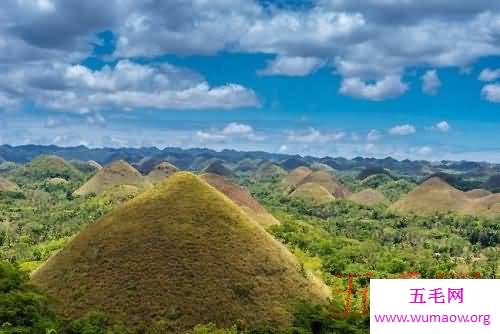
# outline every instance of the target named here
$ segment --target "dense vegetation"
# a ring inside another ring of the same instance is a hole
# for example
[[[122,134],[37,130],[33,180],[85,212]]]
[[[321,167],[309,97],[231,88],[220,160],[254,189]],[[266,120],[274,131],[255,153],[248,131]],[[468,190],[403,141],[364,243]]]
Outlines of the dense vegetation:
[[[479,273],[482,278],[494,278],[500,276],[500,219],[484,218],[451,214],[422,217],[391,212],[386,204],[371,206],[358,205],[346,200],[337,200],[320,206],[287,196],[282,182],[283,170],[275,165],[260,165],[259,178],[252,178],[247,170],[256,169],[257,164],[248,163],[250,167],[231,175],[234,180],[247,187],[258,201],[270,210],[281,223],[268,229],[274,236],[286,244],[300,260],[305,269],[311,270],[322,276],[335,292],[332,305],[327,307],[306,303],[297,305],[293,333],[368,333],[368,316],[360,314],[363,307],[360,292],[367,287],[368,279],[355,279],[352,308],[353,316],[339,319],[331,309],[343,305],[348,274],[369,275],[375,277],[398,277],[409,272],[419,272],[423,278],[475,276]],[[49,311],[47,298],[27,283],[27,274],[36,268],[53,253],[61,248],[83,228],[136,194],[125,188],[118,187],[97,196],[73,197],[72,193],[95,173],[85,164],[69,164],[50,157],[42,157],[24,166],[9,165],[0,170],[0,176],[15,182],[21,188],[17,191],[0,192],[0,325],[0,334],[13,333],[134,333],[131,329],[111,322],[104,313],[93,312],[79,319],[63,319]],[[360,177],[348,169],[337,174],[351,191],[376,189],[383,193],[390,204],[417,186],[411,179],[390,175],[376,168],[365,171],[367,177]],[[222,329],[212,324],[200,324],[191,331],[198,334],[272,333],[272,329],[248,329],[236,324],[230,328]],[[155,326],[137,330],[142,333],[168,333],[168,325],[159,321]],[[481,175],[468,180],[468,185],[459,185],[466,189],[488,179]],[[496,185],[493,177],[489,187],[493,189]]]

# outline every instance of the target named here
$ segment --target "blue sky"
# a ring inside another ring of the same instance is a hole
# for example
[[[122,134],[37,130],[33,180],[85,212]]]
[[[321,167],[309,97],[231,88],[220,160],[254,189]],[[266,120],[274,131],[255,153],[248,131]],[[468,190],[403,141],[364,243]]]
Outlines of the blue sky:
[[[441,0],[412,0],[396,2],[378,0],[256,1],[247,0],[137,1],[113,0],[104,4],[94,0],[79,4],[55,0],[6,0],[0,7],[0,62],[0,143],[16,145],[30,143],[42,144],[104,146],[164,146],[227,148],[316,155],[365,156],[437,160],[443,159],[500,161],[500,5],[484,0],[460,3]]]

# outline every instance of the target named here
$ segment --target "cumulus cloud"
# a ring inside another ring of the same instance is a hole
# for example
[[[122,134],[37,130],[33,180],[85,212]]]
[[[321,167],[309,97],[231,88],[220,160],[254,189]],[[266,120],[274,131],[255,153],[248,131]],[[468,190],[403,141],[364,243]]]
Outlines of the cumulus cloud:
[[[340,89],[341,94],[357,98],[361,98],[374,101],[379,101],[391,98],[395,98],[400,96],[408,90],[407,84],[403,83],[400,77],[396,76],[388,76],[374,83],[368,83],[364,82],[359,78],[349,78],[343,80]]]
[[[250,134],[254,131],[252,127],[248,125],[234,122],[232,122],[225,126],[223,130],[222,129],[222,134],[227,135],[246,135]]]
[[[481,93],[482,97],[486,100],[490,102],[496,103],[500,103],[500,84],[488,84],[483,87]]]
[[[500,69],[491,69],[487,68],[487,69],[482,70],[479,76],[479,80],[485,82],[490,82],[495,81],[500,78]]]
[[[410,124],[405,124],[403,125],[399,125],[395,126],[390,129],[389,130],[389,134],[394,135],[405,136],[410,135],[416,133],[416,127]]]
[[[252,126],[242,123],[232,122],[229,123],[221,129],[213,129],[206,131],[197,131],[196,136],[200,139],[206,141],[222,142],[228,140],[228,139],[235,140],[261,141],[265,139],[265,136],[259,135],[255,132]]]
[[[258,74],[263,75],[273,75],[296,76],[305,76],[310,74],[318,69],[324,65],[324,61],[318,58],[312,57],[294,57],[280,56],[273,60],[268,63],[266,68],[258,71]]]
[[[68,65],[61,63],[48,64],[42,63],[31,66],[30,70],[24,67],[13,67],[5,68],[5,74],[0,80],[0,88],[10,92],[13,99],[17,96],[28,96],[36,103],[47,108],[62,111],[82,113],[88,113],[111,109],[129,110],[141,108],[182,110],[189,109],[230,109],[244,107],[259,107],[259,100],[253,91],[240,85],[231,83],[221,86],[212,87],[199,75],[189,70],[176,67],[170,64],[152,65],[145,65],[132,62],[128,60],[121,60],[114,67],[106,66],[99,70],[93,70],[81,65]],[[99,121],[94,114],[94,121]]]
[[[422,90],[424,94],[431,95],[437,95],[438,91],[442,84],[439,78],[436,70],[428,70],[422,77]]]
[[[288,141],[293,142],[305,144],[318,143],[324,143],[333,141],[337,141],[346,137],[346,133],[341,131],[337,132],[333,132],[325,133],[318,130],[314,128],[310,128],[305,131],[290,131],[288,135]]]

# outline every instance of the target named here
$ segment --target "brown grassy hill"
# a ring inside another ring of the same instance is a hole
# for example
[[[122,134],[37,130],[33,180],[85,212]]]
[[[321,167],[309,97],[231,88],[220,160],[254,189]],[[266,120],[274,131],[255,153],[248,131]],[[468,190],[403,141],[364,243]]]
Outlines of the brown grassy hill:
[[[317,171],[312,173],[303,179],[299,184],[300,185],[308,183],[315,183],[320,185],[328,191],[336,198],[344,198],[351,194],[347,188],[342,184],[331,174],[325,171]]]
[[[103,168],[102,165],[101,165],[97,162],[93,160],[91,160],[87,162],[87,164],[96,170],[99,170]]]
[[[391,205],[391,208],[400,212],[410,212],[424,215],[438,213],[461,212],[469,203],[470,199],[461,191],[454,188],[439,178],[433,176],[396,202]]]
[[[208,173],[201,176],[205,181],[225,195],[244,210],[248,215],[264,227],[279,224],[279,221],[275,218],[256,200],[252,196],[246,189],[229,181],[222,176]]]
[[[0,192],[4,192],[17,191],[19,190],[19,187],[15,183],[8,180],[4,178],[0,177]]]
[[[105,190],[117,185],[130,185],[142,188],[150,185],[149,181],[144,177],[134,168],[129,164],[121,159],[106,166],[97,172],[94,176],[78,189],[74,193],[75,196],[80,196],[95,193],[93,194],[98,194]]]
[[[472,199],[468,205],[463,211],[467,214],[490,217],[500,217],[500,194],[490,194],[492,195],[485,196],[480,198]]]
[[[230,176],[232,175],[232,171],[228,168],[225,165],[222,161],[215,161],[211,163],[208,166],[202,170],[203,173],[208,173],[220,175],[225,176]]]
[[[156,184],[161,182],[172,175],[178,171],[178,169],[173,165],[168,162],[164,161],[163,161],[151,170],[151,171],[147,176],[148,180],[153,184]]]
[[[469,198],[476,199],[488,196],[493,194],[489,191],[484,189],[474,189],[466,192],[465,193]]]
[[[290,192],[296,189],[297,186],[308,176],[314,172],[309,168],[304,166],[300,166],[290,172],[284,181],[286,184],[288,191]]]
[[[290,325],[294,301],[301,298],[323,300],[328,294],[325,286],[301,273],[297,261],[286,248],[274,239],[258,224],[224,195],[198,177],[186,172],[179,172],[160,184],[119,207],[84,230],[33,274],[32,282],[60,302],[55,309],[68,316],[79,316],[93,309],[100,309],[115,320],[121,320],[131,327],[142,322],[148,327],[153,321],[166,320],[174,333],[183,333],[197,324],[213,322],[222,327],[229,326],[237,322],[253,326],[265,323],[281,327]]]
[[[304,183],[291,193],[290,196],[294,198],[298,198],[310,203],[317,204],[324,204],[335,200],[335,197],[325,188],[321,185],[317,183]]]
[[[386,202],[386,198],[385,197],[380,191],[373,189],[366,189],[359,192],[353,194],[347,197],[350,200],[356,203],[361,205],[365,205],[369,206],[381,204]]]

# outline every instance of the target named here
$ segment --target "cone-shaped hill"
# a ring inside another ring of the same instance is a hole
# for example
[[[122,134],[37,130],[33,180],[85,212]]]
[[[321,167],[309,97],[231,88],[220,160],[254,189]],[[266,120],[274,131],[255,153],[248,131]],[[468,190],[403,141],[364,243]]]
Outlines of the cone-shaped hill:
[[[255,172],[253,176],[255,180],[263,181],[278,180],[284,178],[287,174],[285,170],[281,167],[274,163],[270,161],[265,162],[261,163]]]
[[[320,185],[336,198],[344,198],[350,195],[350,191],[332,175],[327,172],[323,171],[317,171],[310,174],[302,180],[299,184],[299,186],[303,184],[310,183],[314,183]]]
[[[321,185],[316,183],[305,183],[301,185],[290,194],[290,197],[295,198],[301,199],[307,202],[314,204],[325,204],[336,199],[328,190]]]
[[[19,191],[19,187],[15,183],[8,180],[4,178],[0,177],[0,192],[12,192]]]
[[[203,173],[208,173],[215,174],[223,176],[230,176],[232,175],[232,171],[228,168],[226,167],[222,161],[215,161],[211,163],[208,166],[202,170]]]
[[[296,189],[297,186],[308,176],[314,172],[309,168],[304,166],[299,166],[301,167],[296,168],[290,172],[284,181],[285,182],[287,187],[287,191],[290,192]]]
[[[404,196],[390,207],[397,211],[424,215],[437,213],[460,212],[469,204],[469,199],[465,193],[453,187],[438,177],[434,177],[427,180],[405,196]]]
[[[15,170],[14,174],[14,178],[23,182],[36,181],[44,181],[51,178],[59,177],[68,180],[83,180],[83,174],[71,164],[60,157],[51,155],[42,155],[37,157],[27,164],[22,167]]]
[[[228,198],[198,177],[186,172],[178,172],[160,184],[119,207],[84,230],[33,274],[32,282],[60,302],[53,307],[67,316],[79,316],[93,309],[98,309],[130,326],[142,323],[147,326],[154,321],[167,320],[175,333],[183,333],[197,324],[212,322],[224,328],[238,322],[254,327],[265,323],[280,327],[290,326],[294,301],[305,298],[320,301],[327,297],[328,289],[318,281],[301,273],[298,263],[288,250],[273,238],[258,224]]]
[[[81,196],[89,194],[98,194],[114,186],[121,185],[129,185],[141,188],[150,185],[149,181],[144,177],[134,168],[129,164],[121,159],[106,166],[100,170],[89,180],[73,193],[76,196]]]
[[[373,189],[366,189],[348,196],[348,199],[358,204],[362,205],[371,206],[381,204],[386,202],[386,198],[385,197],[380,191]]]
[[[275,218],[256,200],[252,196],[246,189],[229,181],[222,176],[208,173],[201,176],[205,181],[225,195],[244,210],[250,217],[263,226],[267,227],[272,225],[279,224],[279,221]]]
[[[178,171],[178,169],[173,165],[168,162],[164,161],[163,161],[152,169],[150,173],[147,176],[148,180],[153,184],[156,184],[161,182],[172,175]]]

